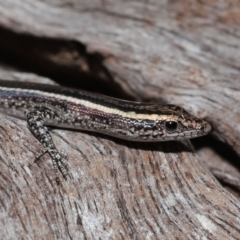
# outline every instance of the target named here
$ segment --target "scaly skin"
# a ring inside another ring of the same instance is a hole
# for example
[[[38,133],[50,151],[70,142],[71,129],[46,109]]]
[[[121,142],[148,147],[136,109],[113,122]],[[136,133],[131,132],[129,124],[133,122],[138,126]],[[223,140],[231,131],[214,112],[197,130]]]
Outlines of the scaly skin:
[[[67,177],[68,166],[65,160],[65,156],[56,148],[46,125],[52,125],[58,127],[86,130],[98,132],[119,138],[132,141],[146,141],[151,142],[188,139],[205,135],[211,130],[210,124],[203,120],[196,118],[182,108],[175,105],[168,105],[133,102],[112,98],[100,95],[72,89],[55,86],[41,84],[6,81],[0,80],[0,111],[8,115],[27,120],[28,125],[32,133],[42,144],[44,148],[43,153],[48,152],[53,162],[57,180],[59,183],[58,168],[62,172],[63,176]]]

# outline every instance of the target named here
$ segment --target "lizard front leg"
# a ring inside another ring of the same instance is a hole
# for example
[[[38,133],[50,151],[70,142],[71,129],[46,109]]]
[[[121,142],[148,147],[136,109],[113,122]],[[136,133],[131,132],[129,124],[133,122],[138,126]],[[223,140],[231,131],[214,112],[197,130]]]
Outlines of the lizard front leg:
[[[58,171],[58,168],[66,180],[68,169],[69,169],[68,164],[66,160],[67,157],[62,152],[58,151],[58,150],[53,142],[52,138],[47,127],[44,125],[44,121],[48,116],[48,119],[51,115],[47,114],[45,109],[38,109],[40,110],[35,110],[27,113],[27,120],[28,126],[30,130],[33,134],[42,144],[44,148],[42,152],[36,157],[35,161],[37,161],[43,154],[48,153],[50,156],[52,160],[53,165],[56,177],[56,181],[58,185],[60,182]]]

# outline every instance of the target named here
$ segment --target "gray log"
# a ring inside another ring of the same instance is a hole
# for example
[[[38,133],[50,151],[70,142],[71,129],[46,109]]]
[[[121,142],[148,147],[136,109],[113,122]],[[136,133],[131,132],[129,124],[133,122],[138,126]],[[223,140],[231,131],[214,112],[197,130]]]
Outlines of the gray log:
[[[236,6],[219,1],[214,3],[166,1],[80,1],[0,0],[0,51],[4,59],[10,59],[7,64],[11,69],[1,66],[0,77],[28,81],[49,81],[44,76],[54,78],[60,75],[67,76],[65,82],[82,77],[100,78],[107,83],[113,84],[136,100],[172,103],[183,106],[197,116],[207,119],[213,126],[212,134],[240,155],[240,129],[239,104],[240,100],[239,61],[239,29],[237,22]],[[48,155],[44,155],[37,163],[33,162],[36,155],[42,150],[42,146],[31,134],[25,122],[1,114],[0,131],[1,146],[0,155],[1,216],[0,221],[2,239],[168,239],[240,239],[240,205],[237,199],[219,184],[196,154],[192,152],[192,145],[188,142],[148,144],[127,142],[96,134],[56,129],[51,131],[56,146],[68,154],[71,177],[60,186],[56,186],[53,168]],[[203,160],[211,160],[210,155],[203,150]],[[23,71],[15,71],[14,66],[21,66]],[[36,73],[43,76],[29,75],[27,71]]]

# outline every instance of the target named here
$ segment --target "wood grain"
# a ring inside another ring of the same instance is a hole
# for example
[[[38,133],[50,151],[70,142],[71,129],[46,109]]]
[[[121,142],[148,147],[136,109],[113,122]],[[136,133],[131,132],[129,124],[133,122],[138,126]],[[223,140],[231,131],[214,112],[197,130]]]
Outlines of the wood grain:
[[[55,142],[59,149],[66,151],[69,157],[70,173],[71,177],[59,187],[55,183],[52,165],[48,155],[44,155],[37,163],[33,163],[34,158],[43,148],[30,133],[25,122],[1,115],[0,130],[1,147],[0,152],[1,214],[0,221],[3,238],[8,239],[190,239],[240,239],[240,205],[237,199],[214,178],[207,167],[221,179],[228,177],[227,183],[238,188],[239,170],[236,162],[227,175],[221,162],[226,159],[222,154],[218,157],[210,142],[220,143],[219,148],[235,152],[234,161],[239,161],[240,148],[239,107],[240,98],[239,63],[239,1],[121,1],[108,0],[100,1],[73,1],[7,0],[0,3],[0,77],[6,79],[16,79],[24,81],[49,81],[49,78],[66,85],[79,85],[102,92],[110,86],[108,93],[138,100],[173,103],[183,106],[197,116],[207,119],[213,126],[212,134],[215,138],[202,138],[197,146],[204,146],[196,153],[191,152],[193,148],[190,142],[179,142],[148,144],[126,142],[96,134],[55,129],[51,131]],[[234,193],[239,197],[237,189]]]

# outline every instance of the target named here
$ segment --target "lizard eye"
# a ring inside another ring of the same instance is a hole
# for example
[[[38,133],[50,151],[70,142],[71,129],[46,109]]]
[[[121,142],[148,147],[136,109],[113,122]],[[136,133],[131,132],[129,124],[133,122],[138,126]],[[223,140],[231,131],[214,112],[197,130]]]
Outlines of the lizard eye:
[[[176,130],[178,126],[177,122],[173,121],[167,121],[165,124],[166,130],[170,132],[175,131]]]

